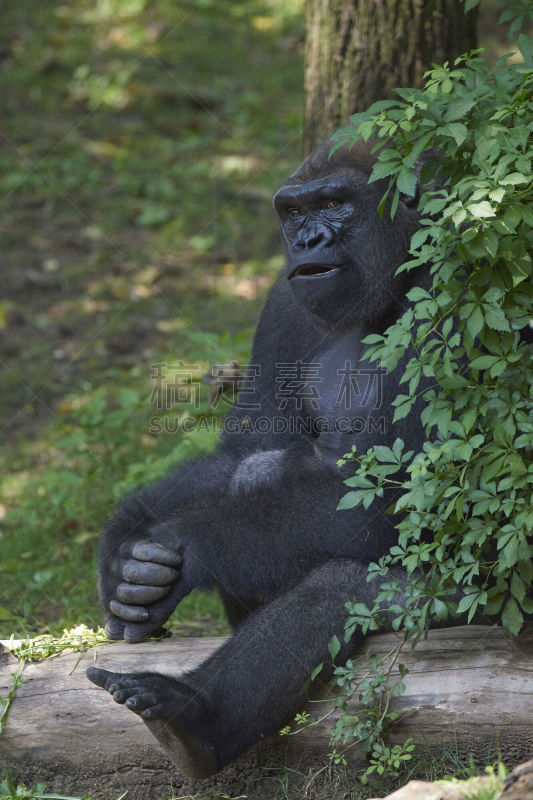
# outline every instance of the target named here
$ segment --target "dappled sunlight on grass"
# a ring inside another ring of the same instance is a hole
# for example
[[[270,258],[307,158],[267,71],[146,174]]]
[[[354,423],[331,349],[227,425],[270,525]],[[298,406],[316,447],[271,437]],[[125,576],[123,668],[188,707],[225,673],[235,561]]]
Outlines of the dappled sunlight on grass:
[[[183,434],[172,432],[173,421],[190,417],[188,407],[167,410],[168,432],[151,432],[151,364],[192,360],[200,373],[209,373],[212,364],[247,361],[253,328],[265,293],[280,265],[280,239],[271,208],[271,192],[298,161],[301,114],[303,21],[302,0],[199,0],[104,0],[39,4],[22,0],[4,9],[3,28],[9,32],[0,79],[3,102],[2,132],[5,146],[0,154],[0,231],[3,241],[3,296],[0,302],[0,344],[5,371],[1,398],[3,433],[1,509],[0,624],[2,635],[60,631],[71,624],[102,622],[96,596],[95,554],[99,532],[119,493],[154,479],[180,461],[214,446],[220,410],[213,415],[213,429]],[[173,625],[198,632],[223,629],[219,600],[199,596],[185,602]],[[201,413],[210,418],[208,386],[201,384]]]

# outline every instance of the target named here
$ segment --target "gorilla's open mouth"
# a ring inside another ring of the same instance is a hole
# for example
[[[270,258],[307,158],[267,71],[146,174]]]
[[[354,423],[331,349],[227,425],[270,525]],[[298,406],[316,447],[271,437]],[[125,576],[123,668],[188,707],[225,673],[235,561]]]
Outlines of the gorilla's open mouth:
[[[321,276],[337,272],[341,269],[341,265],[313,264],[307,263],[298,266],[293,270],[289,276],[289,280],[298,277],[312,277]]]

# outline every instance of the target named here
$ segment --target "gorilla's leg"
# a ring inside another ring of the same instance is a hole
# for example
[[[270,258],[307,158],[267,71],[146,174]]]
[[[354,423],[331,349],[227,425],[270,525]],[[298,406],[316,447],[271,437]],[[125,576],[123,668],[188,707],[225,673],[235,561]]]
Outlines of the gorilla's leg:
[[[227,643],[195,670],[182,676],[179,680],[153,673],[119,674],[93,668],[88,671],[89,678],[110,692],[115,700],[139,714],[162,745],[181,769],[197,776],[208,774],[235,758],[263,735],[276,732],[297,712],[304,702],[303,687],[315,666],[322,661],[329,663],[328,642],[335,633],[343,643],[343,627],[346,616],[345,603],[355,598],[370,605],[376,586],[366,581],[367,565],[355,561],[339,560],[328,562],[314,570],[300,583],[246,619]],[[342,644],[338,658],[341,662],[355,646],[353,641],[348,645]],[[327,668],[321,676],[329,677]]]
[[[258,600],[254,601],[243,601],[228,592],[221,591],[219,592],[227,619],[233,630],[237,627],[249,616],[260,607],[263,603]]]

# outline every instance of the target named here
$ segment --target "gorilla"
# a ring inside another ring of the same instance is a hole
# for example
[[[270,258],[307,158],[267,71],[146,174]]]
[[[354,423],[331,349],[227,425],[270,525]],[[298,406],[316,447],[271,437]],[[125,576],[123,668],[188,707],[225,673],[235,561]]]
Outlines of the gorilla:
[[[378,589],[366,580],[368,564],[388,552],[397,537],[394,518],[384,512],[394,498],[379,499],[367,510],[335,511],[345,490],[337,461],[355,445],[359,454],[376,444],[391,445],[398,436],[417,452],[424,438],[417,411],[394,425],[392,405],[408,355],[390,374],[364,360],[366,335],[383,332],[407,308],[406,294],[413,285],[429,285],[428,268],[396,275],[397,267],[407,259],[410,238],[417,227],[416,198],[403,197],[393,220],[377,211],[387,183],[367,183],[376,157],[365,142],[331,152],[332,139],[324,141],[273,196],[287,255],[286,264],[269,295],[259,321],[251,359],[255,374],[247,379],[227,419],[216,453],[190,462],[122,502],[102,534],[99,555],[99,591],[107,616],[106,631],[110,637],[136,643],[158,632],[178,604],[192,589],[218,589],[234,632],[231,638],[200,666],[178,678],[150,672],[120,674],[91,666],[87,677],[139,716],[182,770],[196,777],[207,776],[238,756],[261,737],[278,731],[303,706],[304,686],[316,664],[330,661],[327,644],[335,633],[342,643],[347,602],[355,599],[370,606]],[[357,632],[350,643],[343,643],[336,663],[342,663],[358,645]]]

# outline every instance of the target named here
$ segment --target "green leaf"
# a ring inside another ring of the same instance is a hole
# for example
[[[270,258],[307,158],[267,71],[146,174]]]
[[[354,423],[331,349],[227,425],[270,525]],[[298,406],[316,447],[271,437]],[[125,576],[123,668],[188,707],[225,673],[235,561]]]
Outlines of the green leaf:
[[[407,416],[416,398],[412,398],[406,395],[400,394],[395,399],[392,404],[395,408],[393,419],[393,423]]]
[[[518,172],[514,172],[499,180],[500,185],[516,185],[527,184],[531,179],[522,174]]]
[[[391,220],[394,219],[399,204],[400,196],[400,190],[396,186],[391,204],[390,216]]]
[[[484,323],[484,319],[482,311],[480,306],[475,306],[471,314],[467,320],[467,329],[473,340],[477,336],[483,327]]]
[[[401,162],[398,160],[397,162],[383,161],[378,161],[374,166],[368,183],[372,183],[394,174],[398,172]]]
[[[435,597],[432,603],[432,613],[435,618],[439,620],[445,620],[448,616],[448,610],[445,603],[441,600]]]
[[[461,208],[453,214],[452,219],[455,226],[458,227],[462,224],[466,217],[467,213],[465,209]]]
[[[339,502],[337,506],[337,510],[348,510],[353,509],[357,507],[361,504],[362,500],[361,492],[351,491],[343,496]]]
[[[491,191],[488,196],[490,199],[498,203],[502,201],[505,196],[506,192],[503,188],[498,188]]]
[[[333,635],[328,644],[328,650],[332,661],[334,662],[336,657],[340,651],[341,645],[337,635]]]
[[[373,115],[375,115],[392,107],[398,106],[398,101],[395,99],[387,99],[383,100],[379,100],[370,105],[366,113]]]
[[[349,119],[351,126],[353,126],[354,144],[357,137],[357,132],[360,126],[371,119],[372,115],[369,108],[368,110],[351,115]],[[333,136],[337,138],[337,142],[335,149],[343,146],[344,142],[340,137],[341,132],[347,129],[341,129],[334,134]],[[330,157],[335,152],[333,148],[330,152]],[[348,135],[348,131],[345,135],[347,141],[349,142]]]
[[[524,583],[517,572],[513,571],[511,582],[511,592],[514,597],[521,603],[524,599],[526,592],[526,587]]]
[[[362,341],[366,344],[372,344],[381,343],[384,341],[384,337],[380,334],[368,334]]]
[[[427,239],[429,235],[429,228],[423,227],[414,233],[411,239],[410,246],[410,251],[414,251],[418,249]]]
[[[518,38],[518,46],[526,64],[530,69],[533,68],[533,39],[530,35],[520,34]]]
[[[521,605],[526,614],[531,615],[533,614],[533,599],[529,597],[525,597],[521,603]]]
[[[512,596],[506,604],[501,616],[502,623],[509,631],[515,635],[519,633],[522,627],[524,620],[523,616],[515,600]]]
[[[385,463],[392,463],[396,460],[392,451],[389,447],[382,445],[374,445],[374,452],[378,461]]]
[[[372,488],[376,485],[370,480],[364,476],[357,474],[348,478],[344,481],[345,485],[355,488]]]
[[[471,96],[459,98],[449,103],[444,118],[445,122],[450,122],[464,118],[476,103],[476,99]]]
[[[397,437],[393,445],[393,452],[395,457],[397,461],[400,461],[401,456],[404,445],[403,440]],[[407,456],[410,454],[406,454],[406,458]]]
[[[515,566],[518,562],[519,546],[519,541],[517,536],[512,536],[506,545],[502,549],[499,555],[498,560],[499,565],[502,570]]]
[[[415,172],[410,170],[404,166],[398,174],[397,185],[399,191],[408,196],[413,196],[416,194],[417,184],[417,176]]]
[[[498,356],[487,355],[483,355],[476,358],[472,360],[470,364],[471,368],[478,369],[487,369],[491,367],[500,360]]]
[[[431,295],[424,289],[420,287],[415,287],[410,290],[407,294],[408,299],[412,302],[417,302],[423,299],[431,299]]]
[[[468,135],[468,129],[463,123],[452,122],[447,124],[440,128],[441,135],[449,136],[455,139],[457,145],[461,145],[464,142]]]
[[[485,307],[485,320],[487,325],[494,330],[505,331],[511,332],[511,329],[509,323],[502,309],[498,307]]]
[[[321,662],[313,669],[311,673],[310,680],[313,681],[318,675],[322,670],[325,662]]]
[[[480,201],[482,202],[469,204],[467,207],[467,209],[474,218],[485,218],[497,216],[491,205],[488,201]]]
[[[476,595],[472,594],[469,594],[462,597],[460,601],[457,609],[457,613],[460,614],[464,613],[470,609],[476,598]]]

